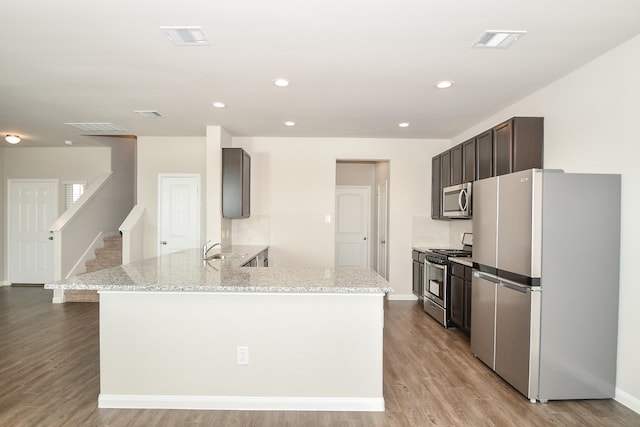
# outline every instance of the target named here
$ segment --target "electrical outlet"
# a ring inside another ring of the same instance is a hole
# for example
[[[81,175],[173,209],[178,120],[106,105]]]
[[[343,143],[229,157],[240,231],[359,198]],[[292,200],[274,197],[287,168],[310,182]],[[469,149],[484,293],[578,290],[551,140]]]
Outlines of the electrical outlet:
[[[240,365],[248,365],[249,363],[249,350],[247,346],[238,346],[237,349],[237,364]]]

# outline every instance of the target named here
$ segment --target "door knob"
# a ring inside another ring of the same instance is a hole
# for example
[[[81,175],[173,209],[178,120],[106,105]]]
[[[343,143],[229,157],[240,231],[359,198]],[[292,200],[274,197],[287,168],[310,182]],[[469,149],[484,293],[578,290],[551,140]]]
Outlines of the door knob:
[[[51,237],[48,237],[48,240],[53,240],[53,236],[49,236]]]
[[[363,239],[363,240],[367,240],[367,239],[366,235]]]
[[[162,246],[163,245],[167,245],[167,241],[161,241]]]

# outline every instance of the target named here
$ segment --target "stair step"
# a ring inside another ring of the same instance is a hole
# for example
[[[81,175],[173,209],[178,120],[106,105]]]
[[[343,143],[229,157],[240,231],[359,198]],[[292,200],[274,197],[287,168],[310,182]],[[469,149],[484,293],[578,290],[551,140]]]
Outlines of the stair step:
[[[96,258],[107,258],[121,261],[122,257],[122,249],[120,248],[97,248],[94,252],[96,256]]]
[[[85,263],[86,273],[84,274],[118,266],[122,264],[122,237],[118,235],[103,237],[103,247],[94,249],[95,259],[90,260]],[[99,296],[97,291],[77,290],[69,290],[65,291],[65,302],[99,302]]]
[[[105,237],[103,240],[103,248],[121,248],[122,246],[122,237],[120,236],[108,236],[110,237]]]
[[[99,302],[99,294],[94,290],[66,290],[64,294],[66,302],[90,302],[92,303]]]

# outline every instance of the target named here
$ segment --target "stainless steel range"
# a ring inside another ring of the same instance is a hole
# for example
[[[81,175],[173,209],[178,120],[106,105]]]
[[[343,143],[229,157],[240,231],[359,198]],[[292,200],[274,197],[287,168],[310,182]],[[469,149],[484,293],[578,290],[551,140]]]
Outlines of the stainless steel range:
[[[449,274],[450,263],[449,257],[470,257],[472,253],[469,246],[465,245],[464,249],[429,249],[425,254],[425,269],[423,289],[424,300],[423,305],[425,312],[434,318],[446,328],[453,326],[450,313],[451,308]]]

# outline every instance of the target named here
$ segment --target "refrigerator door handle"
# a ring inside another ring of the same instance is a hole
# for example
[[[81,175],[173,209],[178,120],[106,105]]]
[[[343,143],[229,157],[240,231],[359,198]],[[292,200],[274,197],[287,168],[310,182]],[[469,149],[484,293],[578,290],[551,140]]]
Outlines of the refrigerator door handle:
[[[512,290],[522,293],[530,293],[540,291],[540,287],[533,287],[529,286],[501,280],[499,284],[499,285]]]
[[[473,274],[474,277],[480,278],[496,284],[500,284],[500,279],[496,276],[478,271],[474,271]]]

